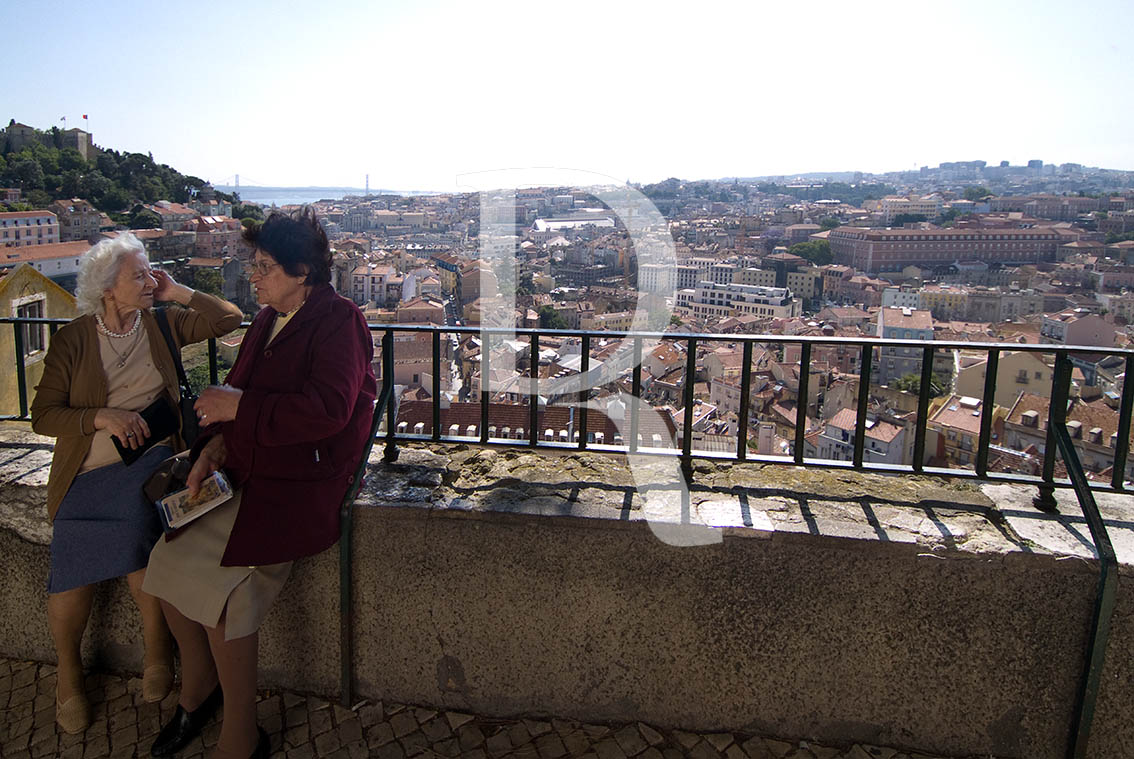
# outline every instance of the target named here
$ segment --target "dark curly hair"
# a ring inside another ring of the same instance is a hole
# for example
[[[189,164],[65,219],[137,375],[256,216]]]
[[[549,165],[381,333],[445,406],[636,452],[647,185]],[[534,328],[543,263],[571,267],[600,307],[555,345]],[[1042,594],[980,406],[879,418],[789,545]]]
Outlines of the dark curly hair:
[[[242,234],[244,240],[254,248],[258,248],[277,262],[289,276],[299,276],[306,273],[305,285],[315,285],[329,283],[331,279],[332,256],[325,231],[319,222],[315,211],[308,205],[292,213],[272,212],[263,223],[245,228]]]

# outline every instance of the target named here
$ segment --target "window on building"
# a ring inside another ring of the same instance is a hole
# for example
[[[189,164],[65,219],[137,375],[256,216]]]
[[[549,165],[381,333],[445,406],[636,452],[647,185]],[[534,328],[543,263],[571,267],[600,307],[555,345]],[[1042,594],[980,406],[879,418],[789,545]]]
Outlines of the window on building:
[[[23,354],[25,358],[45,350],[46,345],[45,334],[46,325],[38,324],[22,324],[20,328],[22,333],[23,343]],[[44,318],[44,300],[35,300],[16,307],[16,318]]]

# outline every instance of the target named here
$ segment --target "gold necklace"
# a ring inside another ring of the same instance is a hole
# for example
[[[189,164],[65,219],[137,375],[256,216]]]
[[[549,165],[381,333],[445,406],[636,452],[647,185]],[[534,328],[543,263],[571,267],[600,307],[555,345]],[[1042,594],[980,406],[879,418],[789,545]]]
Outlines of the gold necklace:
[[[107,337],[107,344],[118,359],[115,365],[119,368],[123,368],[126,364],[127,360],[134,349],[140,341],[141,331],[130,333],[126,335],[114,335],[106,332],[102,333]],[[124,339],[133,338],[123,352],[119,352],[114,345],[114,338]]]

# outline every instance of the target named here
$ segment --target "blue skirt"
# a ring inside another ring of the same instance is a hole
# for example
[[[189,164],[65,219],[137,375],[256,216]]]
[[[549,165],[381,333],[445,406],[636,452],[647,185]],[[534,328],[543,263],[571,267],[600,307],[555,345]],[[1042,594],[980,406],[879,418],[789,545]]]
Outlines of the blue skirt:
[[[57,593],[108,579],[124,576],[147,565],[149,554],[162,532],[155,505],[146,500],[142,492],[143,483],[162,461],[174,453],[168,445],[157,445],[128,467],[120,462],[77,475],[61,503],[54,520],[50,556],[49,593]]]

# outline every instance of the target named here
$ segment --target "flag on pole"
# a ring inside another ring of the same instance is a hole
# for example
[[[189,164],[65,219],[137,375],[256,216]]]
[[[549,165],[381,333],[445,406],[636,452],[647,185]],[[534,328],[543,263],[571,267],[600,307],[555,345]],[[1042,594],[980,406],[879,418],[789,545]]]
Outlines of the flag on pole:
[[[82,118],[85,120],[89,119],[88,118],[87,114],[83,114]]]

